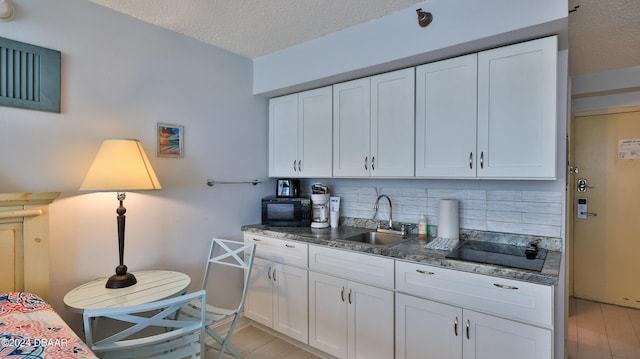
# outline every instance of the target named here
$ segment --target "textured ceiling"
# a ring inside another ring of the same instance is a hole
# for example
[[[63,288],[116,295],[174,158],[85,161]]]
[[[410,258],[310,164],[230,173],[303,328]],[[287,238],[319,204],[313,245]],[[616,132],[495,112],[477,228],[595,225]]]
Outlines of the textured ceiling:
[[[88,0],[145,21],[174,31],[249,58],[254,58],[374,19],[421,2],[420,0],[205,0],[137,0],[133,1],[113,0]],[[580,7],[569,15],[569,38],[570,74],[576,75],[640,65],[640,0],[569,0],[569,9]]]
[[[334,32],[344,29],[353,25],[384,16],[395,11],[406,8],[422,0],[238,0],[99,0],[89,0],[150,23],[169,29],[249,58],[254,58]]]
[[[640,65],[640,0],[569,0],[570,9],[579,6],[575,12],[569,14],[569,41],[570,73],[574,75],[597,72]]]

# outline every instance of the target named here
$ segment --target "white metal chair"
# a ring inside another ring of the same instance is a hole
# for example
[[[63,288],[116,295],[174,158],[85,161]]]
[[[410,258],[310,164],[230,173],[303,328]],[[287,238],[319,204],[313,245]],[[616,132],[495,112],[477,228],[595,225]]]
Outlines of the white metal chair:
[[[185,358],[204,358],[205,346],[204,334],[205,316],[204,309],[197,315],[193,316],[199,320],[175,320],[177,312],[188,303],[193,302],[206,303],[206,293],[203,289],[196,292],[159,301],[138,305],[122,307],[88,309],[84,311],[83,316],[85,332],[85,340],[88,346],[102,358],[160,358],[164,359]],[[124,324],[125,329],[103,339],[97,339],[93,325],[93,321],[98,318],[109,318]]]
[[[220,359],[227,353],[237,358],[241,359],[242,355],[235,350],[229,343],[234,330],[245,302],[256,248],[256,244],[239,242],[217,238],[213,238],[212,240],[203,280],[202,289],[205,289],[210,280],[210,275],[214,268],[221,269],[230,267],[238,270],[242,270],[244,279],[241,298],[237,307],[226,309],[207,304],[206,309],[205,331],[219,344],[219,347],[214,347],[207,345],[207,349],[211,348],[219,350],[217,358]],[[179,317],[181,319],[185,317],[196,317],[201,309],[198,302],[191,302],[180,310]],[[225,335],[220,335],[212,328],[214,324],[226,318],[232,318],[231,322]],[[224,289],[217,287],[217,290]]]

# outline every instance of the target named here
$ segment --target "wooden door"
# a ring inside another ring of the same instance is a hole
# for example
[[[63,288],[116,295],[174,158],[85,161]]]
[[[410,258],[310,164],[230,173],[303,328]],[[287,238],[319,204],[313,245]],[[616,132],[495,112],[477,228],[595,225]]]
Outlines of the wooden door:
[[[640,251],[640,240],[638,226],[640,216],[640,108],[632,108],[601,113],[596,112],[573,115],[573,166],[578,168],[578,173],[572,174],[571,179],[573,230],[573,267],[574,297],[631,307],[640,308],[640,286],[637,278],[640,273],[640,261],[637,256]],[[586,219],[578,219],[577,201],[581,199],[587,203]],[[584,191],[578,192],[578,180],[586,180]]]

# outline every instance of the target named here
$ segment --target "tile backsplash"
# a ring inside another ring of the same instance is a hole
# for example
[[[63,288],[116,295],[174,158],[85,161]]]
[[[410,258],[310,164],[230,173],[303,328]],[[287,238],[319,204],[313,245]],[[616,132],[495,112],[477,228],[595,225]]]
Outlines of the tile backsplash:
[[[451,189],[350,186],[332,186],[332,195],[341,197],[341,216],[349,217],[373,219],[375,214],[374,204],[378,194],[386,194],[391,198],[393,210],[393,220],[406,223],[418,223],[422,214],[427,215],[429,225],[438,226],[439,199],[458,199],[460,214],[459,222],[461,228],[475,230],[555,237],[561,238],[564,192],[524,191],[510,191],[475,189]],[[386,199],[381,199],[379,209],[375,219],[387,220],[389,215],[389,206]]]

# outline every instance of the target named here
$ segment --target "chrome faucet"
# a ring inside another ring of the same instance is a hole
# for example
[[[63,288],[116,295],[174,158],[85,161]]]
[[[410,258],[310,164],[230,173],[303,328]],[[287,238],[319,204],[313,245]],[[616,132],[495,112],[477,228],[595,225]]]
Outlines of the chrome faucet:
[[[387,195],[383,194],[382,194],[378,196],[374,205],[374,210],[376,210],[377,211],[379,206],[379,202],[382,197],[384,197],[388,200],[390,209],[389,210],[389,222],[388,227],[389,229],[393,229],[392,210],[392,204],[390,199]]]

